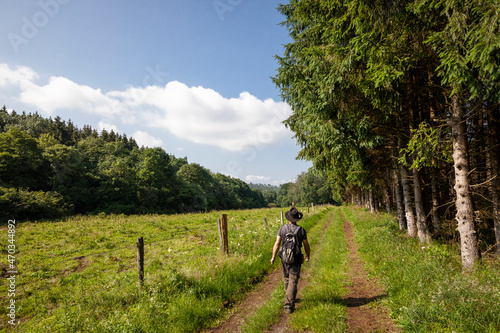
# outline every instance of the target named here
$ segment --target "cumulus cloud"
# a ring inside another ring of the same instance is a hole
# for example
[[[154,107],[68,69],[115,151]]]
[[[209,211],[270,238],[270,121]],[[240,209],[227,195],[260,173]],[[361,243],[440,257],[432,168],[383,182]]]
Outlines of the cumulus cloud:
[[[32,80],[38,79],[38,75],[31,69],[27,67],[23,66],[18,66],[16,70],[11,69],[8,65],[4,64],[0,64],[0,87],[11,86],[9,85],[19,86],[25,88],[29,86],[33,85]]]
[[[52,115],[56,110],[63,109],[75,110],[87,113],[110,117],[123,115],[124,116],[129,113],[126,104],[112,98],[102,93],[100,89],[95,89],[85,85],[80,85],[70,80],[63,77],[51,77],[48,84],[43,86],[30,85],[21,91],[20,100],[25,103],[33,105],[42,110]]]
[[[150,147],[151,148],[160,147],[163,145],[163,141],[143,131],[139,130],[132,134],[133,138],[137,141],[138,146]]]
[[[244,91],[236,98],[226,98],[212,89],[201,87],[190,87],[178,81],[173,81],[163,86],[131,87],[124,90],[105,93],[98,89],[77,83],[63,77],[51,77],[46,85],[37,84],[38,75],[32,70],[26,67],[19,67],[13,70],[6,65],[0,65],[0,86],[18,86],[20,91],[19,98],[23,103],[34,106],[39,110],[53,115],[57,110],[70,110],[78,112],[97,115],[109,120],[136,124],[143,127],[164,129],[178,137],[195,143],[216,146],[229,151],[242,151],[253,146],[261,147],[290,137],[290,133],[281,122],[291,114],[288,104],[270,99],[262,100]],[[147,144],[158,145],[161,140],[150,136],[144,131],[138,131],[133,137],[141,136]]]
[[[100,131],[105,130],[109,132],[112,130],[116,133],[118,132],[118,129],[116,125],[110,124],[100,121],[99,123],[98,121],[97,127]]]
[[[271,182],[271,177],[261,176],[253,175],[249,175],[245,177],[246,182],[259,183],[267,183]]]
[[[147,97],[145,103],[155,107],[155,111],[147,113],[147,118],[149,126],[167,129],[176,136],[201,144],[209,144],[233,151],[240,151],[248,148],[253,145],[266,145],[286,137],[288,133],[281,123],[291,112],[287,104],[269,99],[263,101],[246,92],[241,93],[238,98],[225,98],[215,91],[211,89],[200,87],[189,87],[182,83],[174,81],[169,83],[164,87],[147,87],[144,92]]]

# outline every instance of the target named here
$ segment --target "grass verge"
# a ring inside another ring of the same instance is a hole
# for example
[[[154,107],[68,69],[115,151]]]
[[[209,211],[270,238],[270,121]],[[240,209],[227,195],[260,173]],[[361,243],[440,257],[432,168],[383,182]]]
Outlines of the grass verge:
[[[409,239],[399,232],[395,217],[385,214],[372,214],[362,209],[343,207],[347,217],[355,225],[355,233],[360,253],[365,260],[371,273],[380,277],[386,288],[389,297],[383,300],[391,310],[391,315],[405,332],[500,332],[500,262],[478,264],[474,273],[466,274],[461,273],[460,256],[456,248],[433,241],[429,246],[421,244],[415,239]]]

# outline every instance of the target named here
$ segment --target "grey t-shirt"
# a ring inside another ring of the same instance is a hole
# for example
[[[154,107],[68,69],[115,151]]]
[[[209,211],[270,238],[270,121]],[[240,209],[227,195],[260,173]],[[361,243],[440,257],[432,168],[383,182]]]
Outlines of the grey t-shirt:
[[[307,239],[307,234],[304,228],[296,224],[290,223],[284,224],[286,225],[281,226],[278,232],[278,236],[280,236],[282,242],[288,232],[292,232],[293,233],[295,232],[298,227],[300,229],[297,233],[298,238],[299,242],[299,247],[301,248],[302,247],[302,243],[304,239]]]

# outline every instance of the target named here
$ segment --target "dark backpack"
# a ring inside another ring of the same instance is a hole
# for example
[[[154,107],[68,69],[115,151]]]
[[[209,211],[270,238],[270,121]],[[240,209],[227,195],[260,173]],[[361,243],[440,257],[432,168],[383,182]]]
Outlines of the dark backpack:
[[[279,254],[282,261],[287,264],[292,264],[301,261],[301,254],[299,240],[297,234],[301,227],[296,227],[295,232],[291,232],[286,226],[287,230],[285,237],[282,241],[282,245]]]

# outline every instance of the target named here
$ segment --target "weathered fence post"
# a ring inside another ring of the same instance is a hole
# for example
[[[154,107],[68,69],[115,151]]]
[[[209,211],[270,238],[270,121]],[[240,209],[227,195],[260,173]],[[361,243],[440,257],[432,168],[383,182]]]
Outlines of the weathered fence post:
[[[144,244],[143,237],[138,237],[137,240],[136,244],[137,250],[137,262],[138,272],[139,282],[141,286],[143,284],[144,276]]]
[[[222,214],[221,217],[221,225],[222,241],[222,245],[221,249],[223,253],[227,254],[228,252],[228,231],[227,218],[227,214]]]
[[[283,211],[281,211],[281,223],[283,226]]]
[[[268,226],[267,219],[266,217],[264,218],[265,228],[269,227]]]
[[[222,234],[221,219],[218,218],[217,221],[219,237],[219,247],[222,252],[223,250],[223,238]]]

